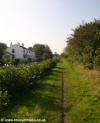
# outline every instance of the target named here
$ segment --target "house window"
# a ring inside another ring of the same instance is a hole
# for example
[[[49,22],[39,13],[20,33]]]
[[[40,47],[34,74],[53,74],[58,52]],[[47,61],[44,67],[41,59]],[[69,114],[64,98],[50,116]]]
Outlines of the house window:
[[[12,49],[12,53],[15,53],[15,49]]]

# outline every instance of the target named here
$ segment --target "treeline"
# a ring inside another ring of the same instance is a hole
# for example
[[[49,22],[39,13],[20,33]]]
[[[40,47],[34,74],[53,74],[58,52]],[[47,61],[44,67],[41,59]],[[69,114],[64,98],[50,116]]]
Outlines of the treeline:
[[[78,26],[77,28],[73,30],[73,34],[67,39],[67,45],[64,51],[64,54],[63,55],[67,57],[69,56],[69,60],[71,60],[73,62],[82,63],[86,66],[91,69],[94,68],[100,68],[100,20],[94,20],[93,22],[85,23]]]
[[[32,47],[29,47],[29,50],[34,51],[36,56],[37,61],[40,61],[45,60],[49,58],[52,58],[53,56],[53,54],[49,46],[48,45],[40,44],[36,44]]]
[[[4,55],[7,48],[7,45],[4,43],[0,43],[0,62],[4,62],[2,60],[2,56]]]
[[[42,63],[30,64],[26,65],[22,64],[18,65],[17,67],[13,65],[6,65],[0,68],[0,115],[4,113],[4,109],[6,108],[8,104],[12,104],[14,103],[14,99],[15,101],[19,96],[23,95],[26,90],[27,92],[27,89],[30,89],[34,87],[38,79],[39,79],[45,75],[50,70],[54,67],[55,67],[56,64],[59,60],[59,58],[55,57],[52,59],[51,59],[41,62]]]

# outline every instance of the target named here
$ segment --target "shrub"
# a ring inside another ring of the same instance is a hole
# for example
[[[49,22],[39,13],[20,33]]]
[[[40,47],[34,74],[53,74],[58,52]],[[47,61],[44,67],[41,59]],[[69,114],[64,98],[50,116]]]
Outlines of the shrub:
[[[58,58],[54,58],[52,59],[51,59],[44,61],[40,63],[30,64],[27,65],[21,64],[17,66],[11,65],[4,65],[4,66],[0,68],[0,90],[1,92],[5,92],[8,94],[2,93],[4,94],[0,95],[0,105],[2,108],[2,100],[5,100],[5,102],[8,101],[4,98],[8,97],[7,98],[9,97],[9,100],[12,101],[21,94],[24,93],[24,92],[26,89],[32,87],[30,86],[34,86],[37,81],[36,80],[40,79],[42,76],[55,66],[59,59]]]

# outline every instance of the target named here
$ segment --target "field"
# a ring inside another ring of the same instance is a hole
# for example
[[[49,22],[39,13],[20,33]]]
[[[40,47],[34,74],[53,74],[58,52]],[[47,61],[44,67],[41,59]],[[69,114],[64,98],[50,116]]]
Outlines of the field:
[[[39,79],[31,89],[27,87],[27,91],[25,91],[23,96],[20,95],[13,104],[9,105],[7,110],[2,116],[2,118],[6,118],[25,119],[45,119],[47,123],[61,123],[62,119],[62,101],[61,103],[62,97],[62,66],[64,69],[64,75],[66,95],[66,118],[68,123],[100,123],[100,115],[99,117],[100,111],[100,92],[99,79],[100,79],[99,75],[99,71],[95,70],[90,70],[86,69],[81,65],[76,65],[69,62],[63,59],[59,63],[46,74]]]

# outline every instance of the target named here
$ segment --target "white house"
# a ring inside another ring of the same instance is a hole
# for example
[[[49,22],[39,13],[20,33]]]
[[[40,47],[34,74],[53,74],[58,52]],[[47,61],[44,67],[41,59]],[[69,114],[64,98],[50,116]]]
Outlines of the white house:
[[[28,61],[27,60],[35,61],[36,57],[35,58],[35,53],[24,47],[24,46],[23,42],[21,46],[20,43],[14,44],[13,44],[11,42],[10,47],[8,47],[6,51],[11,54],[12,54],[13,59],[19,59],[21,61],[26,61],[24,60]]]

